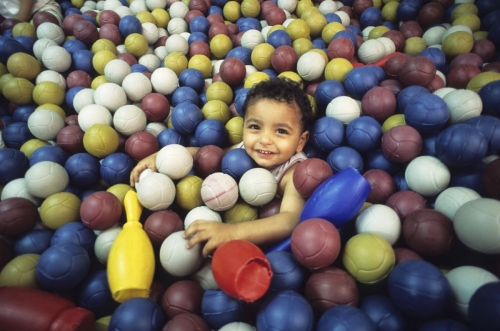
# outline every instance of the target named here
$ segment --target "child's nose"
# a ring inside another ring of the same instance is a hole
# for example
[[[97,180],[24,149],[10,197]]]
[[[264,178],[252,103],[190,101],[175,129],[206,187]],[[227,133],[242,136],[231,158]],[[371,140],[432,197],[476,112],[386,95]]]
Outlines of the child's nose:
[[[266,144],[270,144],[272,142],[271,135],[271,134],[267,132],[263,132],[261,135],[260,139],[261,143]]]

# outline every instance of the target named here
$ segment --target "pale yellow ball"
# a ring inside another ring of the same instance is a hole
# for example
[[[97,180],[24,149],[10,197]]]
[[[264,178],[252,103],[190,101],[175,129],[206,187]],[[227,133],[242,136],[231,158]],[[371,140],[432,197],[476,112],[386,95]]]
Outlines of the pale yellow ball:
[[[300,38],[304,38],[308,39],[312,36],[310,34],[311,30],[308,24],[304,20],[300,19],[295,19],[289,23],[286,27],[286,31],[290,36],[292,40],[296,40]]]
[[[236,1],[229,1],[224,5],[223,10],[223,15],[226,20],[233,23],[237,21],[241,16],[241,14],[240,3]]]
[[[337,22],[333,22],[328,24],[323,28],[323,30],[321,36],[324,42],[328,44],[329,44],[334,36],[337,32],[345,30],[345,28],[341,23]]]
[[[338,81],[342,83],[344,82],[347,75],[353,68],[353,66],[351,62],[343,58],[334,58],[328,62],[326,66],[324,75],[326,80],[334,80]]]
[[[267,43],[261,43],[254,48],[251,53],[251,61],[253,65],[258,69],[256,70],[262,70],[267,69],[271,67],[271,57],[275,50],[273,46]]]
[[[255,85],[262,81],[266,80],[270,80],[270,76],[267,74],[263,72],[258,71],[248,75],[245,79],[244,84],[244,88],[251,88]]]
[[[292,47],[296,52],[298,56],[299,57],[305,53],[313,49],[314,47],[313,43],[308,39],[304,38],[300,38],[295,40],[292,42]]]
[[[210,59],[204,55],[200,54],[196,54],[189,59],[188,64],[188,68],[193,68],[198,70],[202,73],[203,77],[207,78],[210,77],[212,70],[212,63]]]
[[[187,57],[183,54],[179,52],[172,52],[165,57],[164,62],[164,67],[168,68],[174,71],[178,77],[185,69],[189,68],[188,67],[188,61]]]

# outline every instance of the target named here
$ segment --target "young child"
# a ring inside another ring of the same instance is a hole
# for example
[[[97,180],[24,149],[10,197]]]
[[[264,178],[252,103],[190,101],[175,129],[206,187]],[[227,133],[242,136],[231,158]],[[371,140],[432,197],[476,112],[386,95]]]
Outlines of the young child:
[[[1,16],[7,19],[10,18],[16,18],[26,23],[32,16],[34,14],[39,11],[45,11],[50,13],[56,17],[61,24],[63,18],[59,4],[53,0],[0,0],[0,16]]]
[[[307,159],[302,151],[309,137],[309,127],[312,123],[313,119],[312,107],[306,93],[299,84],[287,79],[277,78],[257,84],[248,94],[243,107],[244,120],[243,125],[242,143],[229,148],[244,148],[250,157],[260,166],[272,172],[278,180],[278,186],[277,195],[283,197],[279,213],[269,217],[248,222],[232,224],[200,220],[192,223],[185,231],[184,237],[189,239],[187,247],[191,249],[196,243],[206,242],[202,254],[206,257],[222,244],[228,241],[237,239],[246,240],[260,246],[274,244],[290,236],[294,227],[298,224],[300,214],[304,206],[305,202],[296,189],[293,182],[293,172],[299,161]],[[139,162],[131,174],[131,185],[138,181],[140,172],[147,168],[156,171],[155,161],[156,153]],[[199,148],[188,148],[193,157]]]

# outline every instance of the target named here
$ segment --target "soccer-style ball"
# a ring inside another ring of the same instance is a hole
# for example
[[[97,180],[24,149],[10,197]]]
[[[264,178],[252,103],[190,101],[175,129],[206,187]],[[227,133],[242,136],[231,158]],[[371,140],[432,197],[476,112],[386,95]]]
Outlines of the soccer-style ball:
[[[47,109],[41,109],[34,112],[29,116],[28,121],[28,126],[30,131],[36,138],[47,141],[48,140],[52,140],[56,138],[58,132],[65,126],[63,118],[59,114],[54,111]]]
[[[94,124],[86,131],[83,138],[83,142],[85,150],[90,154],[97,157],[102,158],[110,154],[115,152],[118,148],[119,144],[119,138],[118,134],[111,126],[103,124]]]
[[[51,195],[65,190],[69,182],[69,177],[67,172],[62,166],[57,163],[49,161],[43,161],[37,163],[29,168],[25,175],[26,183],[26,187],[29,193],[37,197],[46,198]]]
[[[117,84],[108,82],[100,85],[95,89],[94,98],[95,103],[103,106],[107,108],[111,112],[115,112],[119,108],[127,104],[127,96],[123,88]]]
[[[271,67],[271,57],[275,49],[273,46],[267,43],[263,43],[258,45],[252,50],[251,57],[251,62],[258,70],[262,70],[267,69]]]
[[[48,46],[43,52],[41,58],[43,64],[47,69],[56,71],[61,73],[66,71],[70,68],[72,61],[71,54],[67,50],[60,46]]]
[[[78,118],[78,124],[85,133],[92,125],[97,124],[112,125],[112,116],[110,112],[103,106],[96,104],[91,104],[82,108],[79,113]]]
[[[179,34],[188,31],[188,26],[185,20],[181,18],[177,17],[173,17],[168,23],[167,28],[169,35]]]
[[[130,65],[122,59],[113,59],[106,64],[104,68],[104,74],[106,78],[109,82],[121,85],[125,77],[132,72]]]
[[[144,65],[149,71],[149,72],[153,72],[155,70],[160,67],[161,63],[160,58],[160,56],[158,56],[154,54],[145,54],[138,59],[138,64]],[[165,58],[163,57],[161,57],[161,58]]]
[[[447,188],[451,178],[450,172],[446,165],[437,158],[430,156],[419,156],[411,161],[408,165],[405,171],[405,179],[408,185],[411,190],[424,196],[434,196]]]
[[[210,175],[202,182],[201,195],[204,202],[208,207],[216,211],[224,211],[229,209],[236,204],[238,197],[238,183],[229,175],[219,172]]]
[[[145,114],[138,106],[132,105],[126,105],[119,108],[116,111],[113,116],[113,124],[115,129],[119,132],[127,136],[129,136],[137,132],[143,131],[147,123],[147,119]]]
[[[275,197],[277,189],[277,181],[270,171],[262,168],[254,168],[247,171],[241,178],[239,182],[239,191],[240,195],[244,201],[253,206],[261,206],[271,201]]]
[[[41,38],[43,39],[39,39],[34,43],[33,48],[33,52],[36,58],[40,61],[42,61],[42,56],[43,52],[47,47],[51,46],[55,46],[59,45],[53,40],[48,38]]]
[[[67,84],[66,86],[66,81],[63,76],[59,72],[52,70],[43,70],[36,78],[36,82],[35,80],[36,85],[38,85],[46,81],[55,83],[59,85],[62,89],[66,90]]]
[[[185,177],[191,170],[193,166],[193,157],[185,147],[181,145],[177,144],[171,144],[163,147],[158,153],[156,159],[156,165],[159,172],[164,174],[175,180]]]
[[[166,95],[171,94],[178,86],[178,77],[175,72],[171,69],[163,67],[164,68],[159,68],[154,71],[151,76],[151,81],[154,91]]]
[[[112,185],[118,184],[120,183],[124,184],[128,184],[129,180],[130,173],[133,168],[135,164],[131,157],[124,153],[113,153],[103,158],[100,167],[100,174],[102,178],[107,184]]]
[[[212,221],[222,222],[222,218],[218,212],[214,211],[206,206],[199,206],[190,210],[186,216],[184,220],[184,226],[186,230],[193,222],[197,220]]]
[[[65,40],[65,36],[64,32],[61,27],[56,24],[49,22],[43,22],[45,23],[40,24],[36,30],[38,40],[45,38],[49,39],[55,42],[55,43],[59,45],[63,44],[64,40]]]
[[[164,60],[164,67],[173,70],[178,77],[187,67],[188,65],[188,60],[186,56],[181,52],[177,51],[173,51],[166,56]],[[179,36],[179,38],[183,39],[185,38],[183,38]]]
[[[244,33],[241,39],[241,46],[248,48],[253,50],[256,46],[265,42],[264,37],[260,31],[258,30],[252,29],[245,32]]]
[[[166,238],[161,246],[159,256],[160,254],[160,260],[163,267],[168,273],[174,276],[187,276],[195,272],[199,267],[204,259],[201,253],[202,245],[199,243],[190,249],[187,249],[186,246],[188,239],[184,239],[183,236],[184,231],[179,231],[173,233]]]
[[[297,66],[297,72],[300,76],[302,78],[307,81],[311,81],[319,78],[323,75],[326,64],[323,57],[319,53],[310,51],[305,53],[298,59]]]
[[[77,92],[77,93],[73,99],[73,106],[76,112],[78,113],[86,106],[94,104],[94,98],[95,90],[91,88],[85,88],[81,90]]]
[[[176,193],[176,189],[172,180],[167,175],[160,173],[152,173],[140,180],[140,184],[137,188],[137,193],[139,201],[144,207],[152,211],[156,211],[168,208],[174,201]]]

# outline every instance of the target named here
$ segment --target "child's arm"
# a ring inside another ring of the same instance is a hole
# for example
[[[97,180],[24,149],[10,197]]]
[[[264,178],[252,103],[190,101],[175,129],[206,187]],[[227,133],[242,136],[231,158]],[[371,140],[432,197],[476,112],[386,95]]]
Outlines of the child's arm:
[[[20,6],[19,11],[15,18],[17,18],[24,22],[28,21],[29,18],[35,2],[35,0],[23,0],[21,1],[20,2]]]

